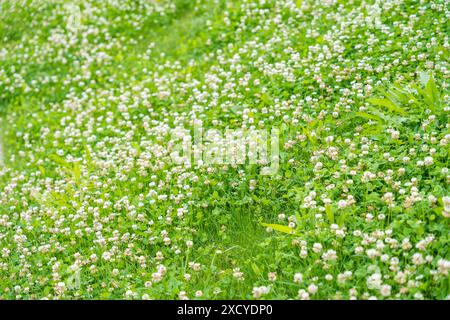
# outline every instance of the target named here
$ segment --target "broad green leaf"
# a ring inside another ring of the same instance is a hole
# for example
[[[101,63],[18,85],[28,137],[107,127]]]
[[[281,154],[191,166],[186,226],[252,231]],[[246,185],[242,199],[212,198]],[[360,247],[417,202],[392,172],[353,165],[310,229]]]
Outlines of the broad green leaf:
[[[434,80],[433,77],[430,77],[427,83],[425,91],[426,91],[428,97],[431,102],[430,108],[433,110],[435,109],[435,106],[439,106],[440,104],[440,96]]]

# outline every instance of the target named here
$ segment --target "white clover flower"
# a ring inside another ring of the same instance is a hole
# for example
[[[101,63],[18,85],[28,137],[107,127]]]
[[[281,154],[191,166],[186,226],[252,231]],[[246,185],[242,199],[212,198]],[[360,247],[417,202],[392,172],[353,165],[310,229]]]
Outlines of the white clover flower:
[[[294,276],[294,280],[293,280],[294,282],[299,284],[303,282],[303,275],[300,273],[295,273]]]
[[[432,157],[425,157],[424,161],[424,165],[426,166],[430,166],[433,165],[434,162]]]
[[[156,273],[152,273],[152,281],[156,283],[161,281],[163,277],[163,276],[164,275],[159,272],[154,272]]]
[[[233,277],[239,281],[243,281],[244,279],[244,273],[240,271],[240,268],[236,268],[234,269],[233,270]]]
[[[54,289],[55,289],[56,294],[61,295],[59,294],[63,294],[66,290],[66,284],[63,282],[58,282],[55,287]]]
[[[263,286],[259,286],[261,287],[254,287],[252,291],[253,296],[255,299],[259,299],[260,298],[264,295],[265,295],[270,291],[269,287]]]
[[[447,79],[450,70],[444,54],[450,47],[445,23],[448,19],[447,0],[412,1],[405,15],[403,1],[379,1],[361,6],[337,1],[248,1],[221,8],[220,14],[205,21],[199,14],[215,10],[215,2],[199,1],[189,16],[204,26],[206,37],[186,29],[182,51],[160,48],[157,32],[154,42],[146,43],[145,27],[169,19],[177,41],[180,9],[174,1],[130,1],[89,1],[78,9],[76,26],[55,20],[72,20],[66,6],[54,5],[40,11],[40,1],[30,1],[29,9],[41,23],[20,33],[20,42],[5,35],[0,46],[0,100],[5,103],[0,145],[0,240],[0,270],[11,276],[6,287],[0,283],[0,298],[32,299],[95,298],[105,289],[115,299],[119,293],[128,299],[160,298],[151,287],[161,286],[180,299],[204,297],[207,288],[192,288],[188,282],[210,275],[216,282],[211,292],[218,296],[231,281],[234,289],[226,292],[241,296],[251,280],[237,267],[244,261],[225,248],[212,244],[194,247],[193,239],[217,235],[233,242],[247,239],[245,232],[234,239],[235,228],[247,223],[228,219],[234,214],[224,209],[223,200],[243,200],[243,207],[254,208],[256,221],[274,201],[273,190],[289,208],[301,202],[295,217],[278,212],[278,219],[293,229],[302,226],[301,237],[284,236],[269,226],[267,236],[281,241],[277,251],[292,243],[301,258],[294,267],[308,275],[307,287],[298,290],[298,298],[308,300],[321,289],[322,298],[348,299],[404,298],[429,299],[437,296],[436,288],[447,279],[450,268],[444,245],[448,230],[445,219],[450,217],[450,197],[442,195],[450,180],[444,157],[450,142],[449,125],[443,120],[450,110]],[[290,131],[278,152],[271,153],[271,136],[264,150],[244,132],[267,131],[281,125]],[[85,269],[82,286],[74,291],[66,277]],[[253,298],[263,298],[271,287],[251,285]],[[20,5],[8,5],[8,16],[17,23]],[[287,292],[274,271],[269,273],[268,281],[277,281],[277,292]],[[181,276],[186,286],[174,292],[169,282]],[[411,223],[428,224],[424,234],[411,232]],[[264,253],[256,259],[273,266],[276,261]],[[294,284],[305,284],[302,273],[293,274]],[[375,89],[386,84],[390,86],[384,98]],[[199,264],[213,257],[220,258],[220,269],[213,263]],[[203,43],[201,55],[185,55]],[[262,155],[250,169],[246,158]],[[332,218],[327,213],[328,205],[339,208]],[[431,88],[437,87],[432,97],[418,87]],[[230,143],[223,135],[228,128],[235,141]],[[275,174],[265,178],[258,173],[273,173],[272,164],[278,167]],[[400,102],[394,106],[388,101],[392,93]],[[361,292],[361,271],[370,274],[363,282]],[[143,292],[134,292],[137,283],[143,283]],[[296,38],[306,38],[306,43],[292,43]],[[33,65],[50,72],[35,72]],[[424,102],[440,102],[434,108]],[[11,35],[18,27],[11,22]],[[111,276],[108,286],[102,276]],[[387,83],[401,83],[401,89]],[[378,132],[380,124],[389,128]],[[42,290],[50,286],[54,293]],[[442,215],[432,220],[436,211]],[[114,22],[105,19],[113,14]],[[357,116],[356,126],[350,120]],[[309,273],[318,268],[324,272]]]
[[[203,292],[200,290],[199,290],[195,292],[195,296],[198,297],[202,297],[203,296]]]
[[[442,274],[446,276],[447,276],[450,270],[450,260],[440,259],[437,264],[438,268],[438,271]]]
[[[102,259],[104,259],[106,261],[112,260],[111,259],[112,256],[110,252],[106,251],[102,254]]]
[[[424,264],[425,262],[425,261],[421,253],[415,253],[414,255],[413,253],[412,259],[411,257],[413,264],[418,265]]]
[[[345,208],[347,205],[347,201],[345,200],[339,200],[338,203],[338,207],[341,208]]]
[[[304,290],[305,289],[300,289],[298,292],[298,298],[301,300],[309,300],[310,298],[309,293]]]
[[[444,210],[445,212],[450,213],[450,196],[444,196],[442,199],[442,201],[444,206]]]
[[[125,297],[129,299],[134,297],[135,293],[131,290],[127,290],[125,293]]]
[[[322,259],[326,261],[332,261],[337,259],[337,257],[336,253],[333,249],[329,249],[329,250],[325,252],[322,256]]]
[[[182,300],[189,300],[189,299],[186,292],[184,291],[180,291],[178,295],[179,299]]]
[[[414,295],[414,299],[419,300],[425,299],[424,298],[424,297],[422,293],[420,292],[416,292]]]

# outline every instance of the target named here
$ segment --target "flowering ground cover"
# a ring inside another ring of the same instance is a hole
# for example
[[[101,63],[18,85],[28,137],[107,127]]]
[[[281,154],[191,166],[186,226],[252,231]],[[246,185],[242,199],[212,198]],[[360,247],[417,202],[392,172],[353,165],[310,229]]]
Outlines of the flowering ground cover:
[[[169,0],[79,0],[1,0],[0,5],[0,299],[450,299],[450,267],[449,116],[450,2],[446,0]]]

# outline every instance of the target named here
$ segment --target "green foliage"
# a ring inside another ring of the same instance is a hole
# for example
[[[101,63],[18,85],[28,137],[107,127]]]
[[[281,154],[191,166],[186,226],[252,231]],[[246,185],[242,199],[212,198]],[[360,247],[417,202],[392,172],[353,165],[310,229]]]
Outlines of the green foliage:
[[[447,1],[236,1],[176,0],[70,1],[9,0],[0,2],[0,141],[4,165],[0,169],[0,299],[184,299],[298,299],[444,299],[450,297],[449,264],[449,170],[449,34]],[[194,132],[194,124],[201,121],[204,129],[280,129],[279,168],[273,176],[261,175],[261,164],[179,164],[170,157],[177,141]]]

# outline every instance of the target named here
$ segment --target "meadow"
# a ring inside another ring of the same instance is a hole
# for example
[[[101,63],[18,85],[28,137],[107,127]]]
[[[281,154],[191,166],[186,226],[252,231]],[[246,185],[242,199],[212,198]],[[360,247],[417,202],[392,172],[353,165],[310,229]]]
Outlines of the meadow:
[[[449,122],[450,100],[450,0],[441,0],[85,0],[0,0],[0,299],[402,299],[450,299],[450,127]]]

